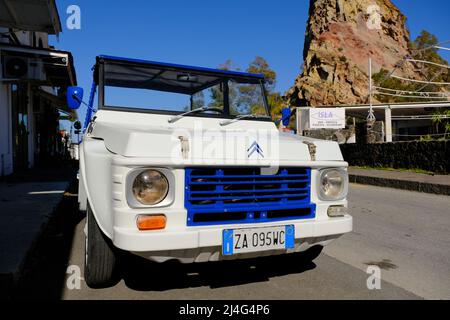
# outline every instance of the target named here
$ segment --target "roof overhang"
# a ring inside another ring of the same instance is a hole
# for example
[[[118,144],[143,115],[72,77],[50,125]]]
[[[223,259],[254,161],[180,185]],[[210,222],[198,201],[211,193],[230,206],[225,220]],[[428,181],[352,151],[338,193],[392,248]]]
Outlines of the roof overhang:
[[[53,107],[63,113],[69,116],[71,119],[76,120],[78,117],[76,110],[69,109],[67,105],[67,102],[64,95],[62,96],[58,96],[53,94],[46,91],[39,87],[36,91],[37,94],[44,99],[45,99],[50,102]]]
[[[6,27],[28,31],[35,31],[58,35],[62,30],[58,11],[54,0],[0,0],[0,25]]]
[[[450,108],[450,101],[444,101],[440,102],[421,102],[401,103],[379,104],[372,105],[372,109],[377,119],[384,119],[386,110],[389,109],[392,117],[397,117],[407,116],[411,117],[423,115],[431,115],[436,109],[443,108]],[[361,105],[347,105],[325,106],[318,106],[315,108],[345,108],[347,116],[351,116],[365,118],[370,110],[370,105],[366,104]],[[301,109],[305,107],[300,107]]]
[[[64,88],[70,86],[76,86],[77,83],[76,74],[73,62],[73,58],[70,52],[48,49],[42,49],[26,46],[22,46],[0,43],[0,82],[29,82],[41,85]],[[14,67],[20,67],[27,68],[20,73],[15,73]],[[13,64],[18,62],[19,66]]]

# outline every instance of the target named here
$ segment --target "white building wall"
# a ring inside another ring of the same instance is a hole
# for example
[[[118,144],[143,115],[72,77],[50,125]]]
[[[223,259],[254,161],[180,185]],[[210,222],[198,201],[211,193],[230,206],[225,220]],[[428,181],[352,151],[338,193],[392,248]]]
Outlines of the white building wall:
[[[11,116],[12,112],[11,107],[11,93],[9,84],[0,83],[0,176],[8,175],[13,173],[13,150],[12,123]],[[28,106],[28,128],[29,132],[28,137],[28,159],[29,167],[34,166],[34,152],[35,148],[34,133],[34,126],[35,128],[30,86],[28,92],[29,101]],[[26,31],[17,31],[15,34],[21,45],[33,45],[33,33]],[[42,38],[44,46],[48,46],[48,37],[44,34],[39,34],[38,38]],[[0,32],[3,33],[9,32],[9,29],[4,27],[0,27]],[[0,42],[9,42],[8,38],[1,37]]]
[[[0,176],[8,175],[13,173],[13,143],[12,139],[11,104],[11,98],[10,85],[0,82]],[[28,88],[28,118],[28,159],[29,167],[34,167],[35,137],[35,118],[33,112],[33,102],[30,85]],[[15,34],[21,45],[34,45],[39,46],[39,39],[41,40],[43,48],[48,48],[48,36],[46,33],[36,32],[33,41],[33,33],[28,31],[17,31]],[[0,33],[5,33],[9,32],[9,29],[4,27],[0,27]],[[0,42],[9,42],[8,38],[1,37]]]
[[[35,34],[36,44],[35,42],[36,47],[38,47],[40,46],[40,42],[42,43],[42,47],[44,48],[48,48],[49,47],[48,42],[48,34],[41,32],[36,32]]]
[[[31,85],[29,83],[28,88],[28,104],[27,108],[28,112],[28,118],[27,116],[28,122],[28,165],[31,169],[34,165],[34,154],[36,146],[35,145],[35,136],[34,132],[35,124],[35,119],[33,111],[33,101],[31,89]]]
[[[6,38],[6,34],[9,30],[8,28],[4,27],[0,27],[0,34],[5,34],[5,38],[4,36],[0,36],[0,41],[1,43],[5,43],[9,42],[7,36]]]
[[[21,45],[28,45],[28,46],[32,45],[32,36],[31,32],[27,31],[16,31],[15,34],[19,41]]]
[[[0,82],[0,176],[11,174],[13,171],[12,138],[11,117],[10,90],[10,86],[4,84]],[[0,33],[6,33],[10,30],[4,27],[0,27]],[[0,42],[4,43],[9,42],[7,37],[0,37]]]
[[[14,149],[12,125],[11,86],[0,80],[0,177],[14,173],[13,149]],[[33,103],[33,98],[30,85],[28,85],[27,93],[28,97],[27,113],[28,115],[27,119],[28,137],[28,165],[30,168],[34,166],[35,152],[37,150],[36,126],[36,122]],[[14,34],[20,45],[40,47],[45,48],[49,48],[48,34],[43,32],[15,31]],[[10,42],[8,36],[9,28],[4,27],[0,27],[0,42],[5,43]],[[50,87],[45,87],[43,90],[54,94],[55,89]],[[0,60],[0,72],[2,66]],[[1,71],[0,76],[1,79]]]
[[[0,176],[8,175],[13,172],[13,162],[12,139],[11,114],[10,87],[11,86],[2,84],[0,87]]]

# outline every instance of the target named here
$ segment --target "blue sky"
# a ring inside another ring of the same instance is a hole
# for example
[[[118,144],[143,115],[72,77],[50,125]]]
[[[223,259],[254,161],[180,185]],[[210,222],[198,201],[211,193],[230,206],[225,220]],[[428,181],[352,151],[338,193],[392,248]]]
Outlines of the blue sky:
[[[111,1],[101,0],[91,1],[57,0],[63,31],[59,38],[51,37],[51,44],[60,49],[71,51],[74,56],[79,85],[88,91],[91,83],[91,69],[96,55],[105,54],[208,67],[216,67],[229,58],[244,70],[257,54],[265,58],[278,75],[277,90],[284,92],[293,84],[302,64],[302,53],[309,1],[305,0],[292,0],[264,1],[260,0],[194,1],[171,0],[159,1],[132,0],[126,1]],[[394,2],[408,18],[407,24],[413,39],[423,28],[434,34],[442,41],[450,39],[450,31],[448,17],[450,10],[450,1],[442,0],[394,0]],[[77,4],[81,9],[81,30],[70,30],[66,29],[67,6]],[[79,112],[81,120],[85,118],[83,106]],[[444,55],[449,60],[450,54]]]

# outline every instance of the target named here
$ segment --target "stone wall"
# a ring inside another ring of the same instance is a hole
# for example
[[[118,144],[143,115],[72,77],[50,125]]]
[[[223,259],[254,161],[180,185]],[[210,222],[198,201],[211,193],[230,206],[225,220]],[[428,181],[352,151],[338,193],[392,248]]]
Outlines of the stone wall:
[[[305,130],[303,133],[304,136],[306,136],[317,139],[326,140],[330,140],[338,142],[339,144],[352,143],[356,142],[355,133],[355,126],[351,125],[344,129],[323,129]]]
[[[352,166],[388,167],[392,168],[419,169],[433,172],[439,174],[450,174],[450,140],[445,141],[423,141],[400,142],[372,144],[348,144],[340,145],[344,158]]]

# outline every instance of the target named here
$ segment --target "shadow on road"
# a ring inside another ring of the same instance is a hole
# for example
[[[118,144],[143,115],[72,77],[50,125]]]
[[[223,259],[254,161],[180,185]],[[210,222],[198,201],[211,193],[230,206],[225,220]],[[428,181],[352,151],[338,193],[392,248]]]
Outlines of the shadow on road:
[[[271,278],[291,274],[302,273],[316,268],[316,265],[310,261],[304,261],[299,254],[284,255],[243,260],[212,262],[192,264],[183,264],[173,261],[158,264],[138,257],[132,256],[127,257],[126,265],[122,267],[122,277],[127,287],[134,290],[143,291],[164,291],[174,289],[191,288],[196,287],[207,286],[214,288],[226,287],[259,282],[267,281]]]
[[[49,216],[49,220],[26,259],[24,263],[23,270],[12,296],[16,300],[59,300],[64,289],[67,264],[72,246],[75,229],[84,216],[78,209],[78,204],[76,195],[78,191],[78,184],[75,178],[69,188],[65,193],[62,201],[53,213]]]
[[[317,268],[313,262],[304,260],[299,254],[293,254],[242,260],[187,264],[182,264],[175,261],[170,261],[163,263],[155,263],[131,254],[126,254],[126,259],[123,264],[120,277],[128,288],[139,291],[164,291],[173,289],[192,288],[206,286],[213,288],[219,288],[267,281],[271,278],[292,274],[302,273]],[[16,300],[60,300],[64,290],[69,257],[72,249],[76,227],[86,216],[79,211],[76,194],[79,186],[75,178],[70,187],[66,192],[63,200],[53,214],[49,217],[49,221],[25,262],[22,274],[13,293],[12,298]]]

